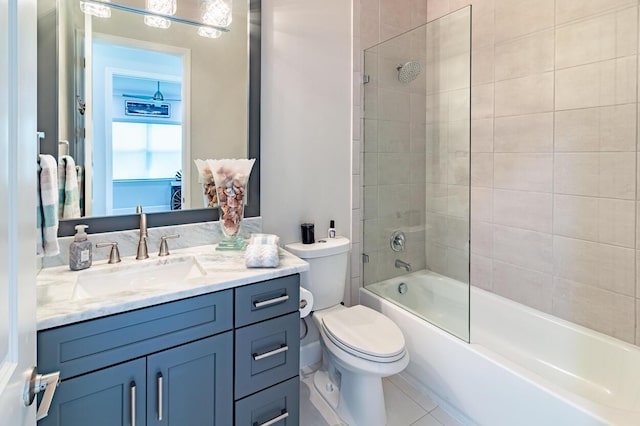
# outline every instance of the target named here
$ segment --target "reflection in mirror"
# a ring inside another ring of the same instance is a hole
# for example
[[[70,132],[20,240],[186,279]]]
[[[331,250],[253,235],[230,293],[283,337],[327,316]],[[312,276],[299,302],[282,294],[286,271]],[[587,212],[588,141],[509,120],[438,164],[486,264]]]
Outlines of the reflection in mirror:
[[[70,155],[84,173],[81,188],[83,216],[108,216],[134,213],[136,205],[141,204],[145,212],[162,212],[204,207],[202,192],[193,160],[199,158],[248,158],[249,39],[247,2],[233,2],[233,18],[228,30],[214,39],[198,35],[199,27],[172,20],[167,28],[148,26],[142,14],[111,7],[108,19],[82,13],[79,0],[38,0],[38,48],[39,52],[38,127],[47,134],[40,151],[57,156]],[[183,3],[178,0],[178,12]]]

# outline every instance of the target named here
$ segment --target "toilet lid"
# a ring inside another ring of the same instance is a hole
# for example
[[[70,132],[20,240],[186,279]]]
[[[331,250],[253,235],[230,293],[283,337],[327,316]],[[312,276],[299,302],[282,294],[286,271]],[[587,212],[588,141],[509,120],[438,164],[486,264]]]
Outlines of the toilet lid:
[[[342,309],[329,313],[322,318],[323,327],[332,341],[345,350],[363,358],[390,362],[400,358],[404,354],[405,346],[404,336],[398,326],[388,318],[374,310],[361,305],[357,305],[350,308]]]

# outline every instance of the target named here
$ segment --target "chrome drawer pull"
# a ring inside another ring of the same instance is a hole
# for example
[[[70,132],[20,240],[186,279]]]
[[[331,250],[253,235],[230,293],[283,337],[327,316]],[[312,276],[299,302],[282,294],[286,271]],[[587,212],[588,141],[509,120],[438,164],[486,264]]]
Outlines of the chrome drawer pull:
[[[131,415],[130,422],[131,426],[136,426],[136,385],[134,380],[130,385],[130,402],[131,406],[130,411],[130,417]]]
[[[258,302],[253,302],[255,308],[262,308],[281,303],[285,302],[289,299],[289,295],[285,295],[276,298]]]
[[[157,400],[158,414],[157,412],[158,421],[162,421],[163,419],[163,376],[161,372],[160,371],[157,375],[157,394],[158,402]]]
[[[266,422],[260,424],[256,422],[253,423],[253,426],[270,426],[276,423],[289,417],[289,413],[285,410],[283,410],[281,414],[278,416]]]
[[[289,347],[285,344],[282,344],[280,348],[261,354],[254,353],[252,358],[256,361],[258,361],[275,355],[281,353],[288,351]]]

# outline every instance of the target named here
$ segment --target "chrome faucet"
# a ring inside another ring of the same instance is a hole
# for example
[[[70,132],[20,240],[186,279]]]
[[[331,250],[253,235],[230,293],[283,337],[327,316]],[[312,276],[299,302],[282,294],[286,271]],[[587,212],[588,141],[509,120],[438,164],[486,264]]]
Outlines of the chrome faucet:
[[[410,272],[412,271],[412,267],[410,263],[405,262],[399,259],[396,259],[395,262],[395,267],[399,269],[405,269],[405,271]]]
[[[147,241],[148,237],[147,226],[147,219],[146,214],[142,212],[142,206],[138,205],[136,208],[136,213],[140,215],[140,225],[139,229],[140,235],[137,250],[136,260],[148,259],[148,250]]]

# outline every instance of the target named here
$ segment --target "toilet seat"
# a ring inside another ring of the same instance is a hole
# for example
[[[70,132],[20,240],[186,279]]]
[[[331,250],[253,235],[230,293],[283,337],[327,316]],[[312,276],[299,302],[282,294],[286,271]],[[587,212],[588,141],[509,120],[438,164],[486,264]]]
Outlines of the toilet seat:
[[[396,324],[385,316],[371,309],[361,305],[357,305],[350,308],[339,309],[328,313],[322,317],[322,327],[327,337],[337,346],[348,353],[367,360],[383,363],[395,362],[405,356],[405,342],[402,332]]]

